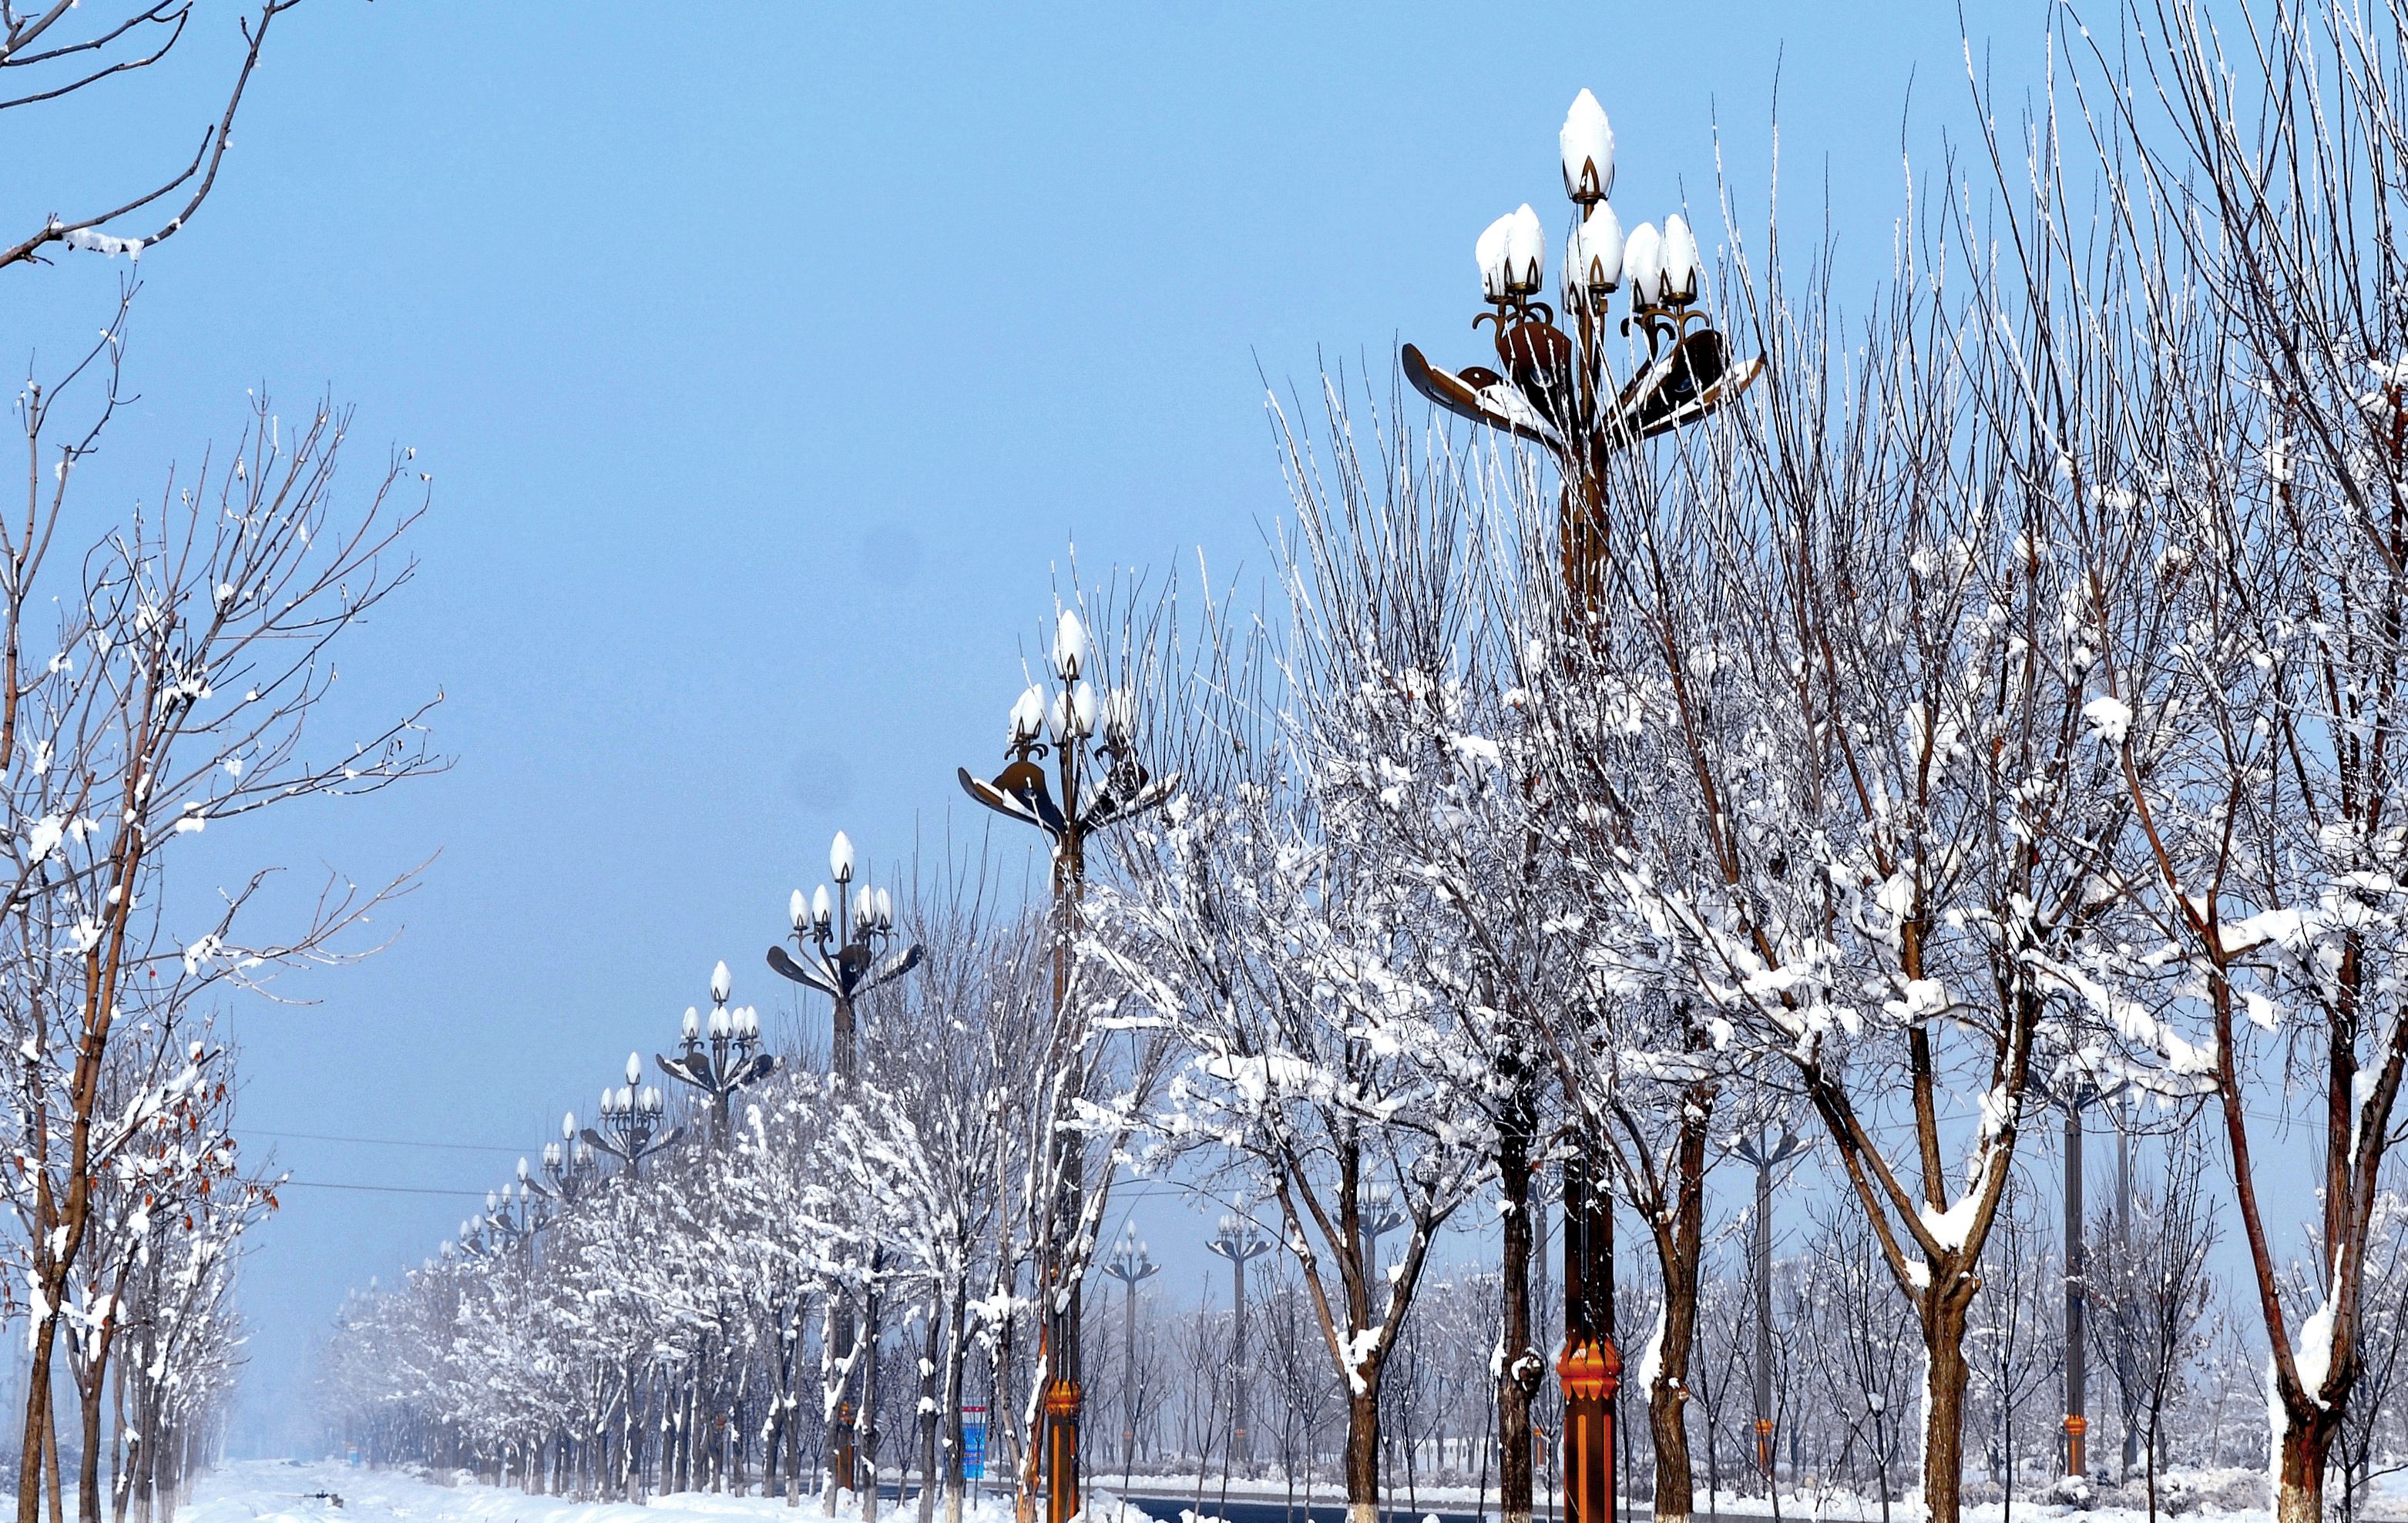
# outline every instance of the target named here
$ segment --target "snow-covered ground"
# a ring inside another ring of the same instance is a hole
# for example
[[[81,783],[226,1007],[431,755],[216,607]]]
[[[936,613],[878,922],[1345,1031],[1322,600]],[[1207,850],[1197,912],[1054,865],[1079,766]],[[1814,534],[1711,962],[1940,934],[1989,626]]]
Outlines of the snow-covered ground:
[[[178,1513],[178,1523],[772,1523],[821,1517],[814,1498],[791,1510],[780,1499],[683,1492],[654,1497],[646,1504],[576,1502],[467,1482],[447,1487],[399,1471],[348,1467],[335,1462],[243,1461],[230,1464],[199,1481],[192,1502]],[[1010,1500],[988,1495],[966,1512],[966,1523],[1012,1523]],[[917,1510],[890,1508],[881,1517],[910,1523]]]
[[[647,1504],[572,1502],[466,1482],[444,1487],[402,1472],[351,1468],[332,1462],[248,1461],[232,1464],[204,1479],[178,1523],[791,1523],[821,1517],[814,1499],[791,1511],[780,1499],[683,1493],[654,1497]],[[1827,1494],[1820,1499],[1784,1497],[1783,1517],[1795,1523],[1870,1523],[1883,1516],[1878,1501]],[[2018,1500],[2012,1516],[2033,1523],[2146,1523],[2146,1512],[2118,1507],[2071,1508]],[[1236,1482],[1226,1491],[1232,1523],[1252,1523],[1286,1500],[1285,1487]],[[1390,1500],[1399,1517],[1435,1512],[1459,1516],[1473,1512],[1479,1499],[1468,1488],[1424,1488],[1415,1496],[1419,1513],[1408,1514],[1403,1494]],[[1132,1492],[1148,1493],[1149,1512],[1172,1512],[1158,1498],[1176,1498],[1182,1513],[1193,1504],[1195,1478],[1140,1477]],[[2269,1523],[2264,1506],[2221,1509],[2209,1502],[2174,1515],[2192,1523]],[[2371,1519],[2408,1519],[2408,1489],[2379,1489],[2365,1514]],[[1089,1508],[1099,1523],[1141,1523],[1134,1499],[1124,1516],[1118,1500],[1098,1487]],[[1012,1523],[1009,1497],[989,1493],[968,1511],[965,1523]],[[1770,1514],[1764,1498],[1723,1495],[1719,1516],[1751,1518]],[[2001,1507],[1993,1502],[1966,1509],[1967,1523],[2003,1523]],[[1221,1483],[1216,1475],[1206,1482],[1202,1513],[1208,1520],[1220,1515]],[[898,1523],[916,1518],[916,1506],[887,1504],[881,1516]],[[1918,1513],[1910,1502],[1891,1504],[1892,1523],[1913,1523]],[[1326,1516],[1337,1499],[1316,1487],[1314,1516]],[[1701,1494],[1696,1516],[1710,1516]],[[1644,1502],[1627,1516],[1644,1518]],[[2193,1483],[2203,1493],[2216,1488]]]

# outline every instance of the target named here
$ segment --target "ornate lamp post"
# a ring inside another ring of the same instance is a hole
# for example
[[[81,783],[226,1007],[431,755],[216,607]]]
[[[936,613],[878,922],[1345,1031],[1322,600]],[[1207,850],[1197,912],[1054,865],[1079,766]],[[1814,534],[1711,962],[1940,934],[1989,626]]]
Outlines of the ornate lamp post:
[[[1784,1126],[1779,1132],[1738,1139],[1730,1149],[1756,1170],[1756,1203],[1752,1247],[1756,1289],[1756,1322],[1754,1385],[1755,1422],[1759,1470],[1770,1495],[1774,1484],[1775,1426],[1772,1397],[1771,1278],[1772,1259],[1771,1209],[1772,1171],[1800,1151],[1804,1143]]]
[[[1135,1298],[1139,1283],[1159,1272],[1159,1266],[1152,1260],[1145,1243],[1137,1238],[1133,1221],[1127,1225],[1114,1253],[1101,1265],[1103,1274],[1124,1284],[1125,1336],[1124,1376],[1125,1389],[1124,1466],[1125,1473],[1133,1467],[1138,1389],[1136,1353],[1137,1318]]]
[[[547,1144],[542,1152],[543,1169],[550,1183],[546,1192],[564,1206],[574,1203],[590,1188],[598,1170],[593,1148],[580,1138],[573,1111],[564,1115],[560,1141]]]
[[[828,865],[838,887],[834,894],[822,883],[808,903],[798,889],[791,895],[789,906],[795,954],[774,944],[766,954],[769,966],[781,975],[824,994],[833,1002],[831,1059],[833,1075],[849,1084],[857,1078],[855,1003],[869,991],[902,976],[919,962],[924,949],[915,942],[893,949],[896,934],[891,894],[886,890],[854,889],[855,855],[848,836],[839,831],[831,845]]]
[[[1232,1358],[1233,1415],[1232,1456],[1242,1463],[1251,1459],[1249,1389],[1243,1374],[1247,1329],[1246,1266],[1252,1260],[1268,1251],[1274,1244],[1249,1218],[1234,1213],[1221,1217],[1214,1235],[1207,1243],[1208,1249],[1230,1262],[1233,1274],[1233,1347]]]
[[[807,902],[798,889],[790,896],[789,911],[795,953],[774,944],[767,951],[767,964],[779,975],[827,996],[832,1002],[831,1075],[847,1086],[857,1081],[856,1002],[870,991],[903,976],[920,961],[924,949],[915,941],[896,948],[892,899],[887,890],[853,887],[856,866],[854,848],[846,834],[838,831],[830,846],[829,869],[837,886],[834,895],[824,882]],[[853,1486],[856,1445],[853,1392],[856,1331],[854,1309],[849,1298],[837,1306],[831,1355],[844,1376],[836,1416],[825,1436],[828,1467],[841,1487]],[[874,1484],[867,1495],[870,1506],[875,1504]]]
[[[664,1074],[692,1088],[708,1100],[713,1146],[724,1146],[727,1132],[730,1097],[737,1089],[767,1076],[777,1066],[774,1055],[759,1050],[760,1029],[757,1012],[748,1005],[731,1011],[726,1004],[733,986],[726,963],[716,963],[710,985],[712,1007],[707,1022],[693,1006],[683,1014],[681,1050],[676,1059],[656,1055],[656,1063]]]
[[[1064,610],[1057,619],[1051,668],[1054,689],[1037,683],[1025,690],[1010,713],[1006,767],[990,782],[960,768],[958,781],[970,797],[1003,816],[1042,830],[1052,846],[1054,909],[1054,1019],[1048,1063],[1058,1063],[1078,1040],[1069,1007],[1071,960],[1083,886],[1085,842],[1093,832],[1162,804],[1178,788],[1177,775],[1153,779],[1135,752],[1135,695],[1125,689],[1101,697],[1086,676],[1092,663],[1088,634],[1075,611]],[[1039,1271],[1048,1317],[1043,1344],[1049,1381],[1043,1402],[1048,1523],[1067,1523],[1081,1508],[1077,1423],[1082,1401],[1078,1344],[1082,1302],[1079,1276],[1071,1273],[1069,1234],[1083,1194],[1083,1158],[1074,1134],[1060,1162]],[[1053,776],[1041,763],[1051,756]]]
[[[1757,377],[1762,360],[1731,365],[1726,340],[1698,305],[1699,250],[1684,217],[1670,216],[1661,232],[1644,222],[1627,236],[1608,198],[1614,179],[1614,139],[1607,116],[1585,89],[1573,103],[1560,135],[1565,189],[1580,219],[1567,247],[1563,290],[1569,333],[1548,303],[1533,299],[1543,287],[1544,229],[1528,205],[1491,224],[1475,244],[1487,309],[1473,323],[1493,325],[1498,370],[1472,364],[1454,373],[1433,365],[1410,343],[1402,351],[1403,371],[1416,390],[1447,411],[1542,444],[1558,461],[1563,479],[1561,548],[1567,590],[1592,604],[1601,588],[1605,475],[1615,453],[1709,415]],[[1644,335],[1648,352],[1618,384],[1606,361],[1610,298],[1627,283],[1632,305],[1619,330]]]
[[[1680,215],[1625,233],[1609,199],[1615,174],[1613,134],[1604,110],[1585,89],[1574,101],[1559,135],[1564,187],[1578,217],[1566,249],[1562,318],[1542,300],[1545,230],[1528,205],[1491,224],[1474,245],[1487,309],[1474,317],[1473,326],[1492,325],[1498,367],[1439,368],[1409,343],[1400,355],[1405,377],[1425,397],[1451,413],[1544,446],[1557,463],[1562,482],[1558,530],[1565,589],[1575,613],[1596,609],[1605,587],[1606,478],[1614,457],[1642,441],[1703,419],[1751,383],[1764,368],[1761,358],[1732,364],[1727,341],[1699,305],[1699,255],[1693,234]],[[1588,1159],[1568,1160],[1564,1178],[1566,1345],[1556,1363],[1565,1402],[1564,1436],[1568,1523],[1610,1523],[1614,1509],[1612,1410],[1621,1362],[1612,1344],[1612,1206]],[[1631,306],[1618,331],[1644,337],[1647,353],[1619,380],[1607,363],[1611,298],[1627,283]]]
[[[657,1087],[640,1084],[641,1068],[638,1055],[631,1051],[625,1068],[626,1083],[615,1089],[605,1088],[599,1100],[599,1127],[583,1130],[580,1137],[586,1145],[621,1160],[625,1166],[623,1177],[638,1178],[642,1160],[670,1146],[681,1134],[681,1128],[665,1130],[665,1096]]]

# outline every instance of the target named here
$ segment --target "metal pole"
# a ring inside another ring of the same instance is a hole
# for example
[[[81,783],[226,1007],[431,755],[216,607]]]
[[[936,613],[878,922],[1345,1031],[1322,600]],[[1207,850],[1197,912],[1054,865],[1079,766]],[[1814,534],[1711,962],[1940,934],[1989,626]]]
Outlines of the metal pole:
[[[2086,1302],[2083,1231],[2084,1194],[2082,1096],[2078,1091],[2069,1096],[2066,1104],[2064,1179],[2066,1300],[2064,1390],[2067,1475],[2078,1477],[2085,1473],[2084,1439],[2086,1431],[2085,1316]]]
[[[1083,1147],[1075,1135],[1061,1144],[1068,1149],[1061,1165],[1056,1226],[1052,1245],[1055,1322],[1052,1345],[1053,1368],[1044,1404],[1048,1431],[1048,1523],[1069,1523],[1080,1510],[1079,1422],[1082,1400],[1079,1335],[1082,1306],[1080,1283],[1068,1274],[1068,1238],[1083,1191]],[[1070,956],[1083,874],[1080,837],[1075,831],[1066,835],[1054,861],[1055,935],[1053,986],[1054,1030],[1058,1035],[1064,1029],[1069,1001]],[[1066,778],[1065,796],[1076,799],[1075,783]]]
[[[839,1372],[836,1419],[827,1434],[828,1461],[836,1491],[857,1489],[855,1404],[856,1325],[852,1297],[838,1289],[834,1323],[835,1354]],[[848,1091],[853,1089],[857,1075],[854,1016],[850,999],[838,997],[832,1004],[831,1072]]]
[[[1756,1203],[1753,1252],[1756,1275],[1755,1415],[1758,1467],[1770,1496],[1774,1485],[1772,1396],[1771,1283],[1771,1162],[1760,1155],[1756,1162]]]
[[[1233,1415],[1232,1458],[1242,1467],[1251,1461],[1249,1389],[1245,1374],[1247,1319],[1246,1279],[1246,1257],[1232,1255],[1233,1285],[1233,1352],[1232,1360]]]
[[[1133,1470],[1137,1389],[1137,1310],[1135,1301],[1138,1277],[1125,1279],[1125,1353],[1123,1373],[1125,1417],[1124,1439],[1124,1474]]]
[[[2130,1138],[2128,1116],[2117,1117],[2117,1188],[2116,1218],[2118,1266],[2128,1275],[2131,1260],[2130,1217],[2132,1195]],[[2122,1390],[2133,1389],[2132,1340],[2126,1336],[2116,1338],[2117,1374]],[[2122,1437],[2122,1475],[2128,1478],[2138,1459],[2139,1426],[2127,1420]]]

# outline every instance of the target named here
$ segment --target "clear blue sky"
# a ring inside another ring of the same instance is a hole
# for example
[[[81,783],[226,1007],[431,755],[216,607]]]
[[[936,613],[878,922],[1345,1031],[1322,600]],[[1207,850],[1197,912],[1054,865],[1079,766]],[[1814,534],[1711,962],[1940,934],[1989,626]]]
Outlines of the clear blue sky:
[[[1263,378],[1307,387],[1323,361],[1385,372],[1398,339],[1470,358],[1476,232],[1526,199],[1560,221],[1555,131],[1576,91],[1593,88],[1614,121],[1626,223],[1690,203],[1711,245],[1717,122],[1748,237],[1763,233],[1777,71],[1786,227],[1802,243],[1820,235],[1827,196],[1846,266],[1869,282],[1886,263],[1901,192],[1901,131],[1925,152],[1967,107],[1957,10],[1947,5],[858,7],[312,1],[280,20],[218,191],[192,228],[144,259],[131,366],[145,399],[111,440],[107,491],[154,489],[166,463],[238,426],[244,388],[265,383],[294,409],[322,389],[358,406],[362,476],[387,439],[416,446],[436,484],[420,581],[353,649],[339,726],[440,687],[449,776],[363,805],[307,810],[222,848],[371,877],[440,852],[390,952],[287,988],[313,1006],[239,1010],[244,1117],[300,1179],[483,1190],[592,1096],[631,1046],[660,1047],[720,957],[766,1012],[791,1008],[759,961],[839,825],[880,861],[967,819],[953,768],[993,762],[1021,663],[1073,540],[1082,567],[1261,564],[1260,529],[1285,506],[1263,415]],[[250,1267],[257,1442],[268,1444],[343,1289],[430,1252],[469,1200],[292,1189]],[[182,74],[138,81],[0,148],[0,206],[11,218],[87,204],[74,187],[169,163],[198,136],[233,27],[224,0],[205,0]],[[0,280],[0,356],[11,366],[96,327],[122,263],[88,258]],[[2044,7],[1973,5],[2004,78],[2039,76]],[[495,1146],[483,1154],[332,1145],[292,1132]],[[1159,1250],[1203,1230],[1169,1202],[1140,1209]],[[1181,1248],[1175,1267],[1187,1287],[1211,1260]]]

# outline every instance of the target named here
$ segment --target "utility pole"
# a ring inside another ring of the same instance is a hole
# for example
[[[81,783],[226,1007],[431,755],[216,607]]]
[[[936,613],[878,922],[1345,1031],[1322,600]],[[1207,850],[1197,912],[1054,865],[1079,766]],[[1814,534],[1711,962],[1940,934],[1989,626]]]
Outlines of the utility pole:
[[[1229,1261],[1233,1272],[1233,1345],[1231,1360],[1233,1401],[1232,1459],[1242,1467],[1251,1460],[1250,1394],[1244,1373],[1247,1326],[1246,1264],[1273,1246],[1270,1239],[1243,1216],[1233,1214],[1221,1217],[1216,1232],[1205,1245],[1212,1252]]]

